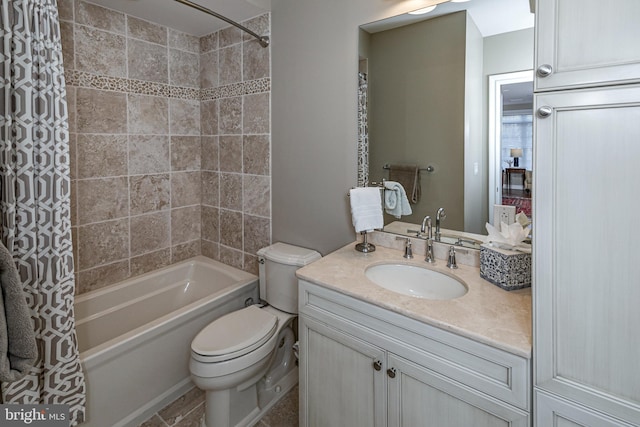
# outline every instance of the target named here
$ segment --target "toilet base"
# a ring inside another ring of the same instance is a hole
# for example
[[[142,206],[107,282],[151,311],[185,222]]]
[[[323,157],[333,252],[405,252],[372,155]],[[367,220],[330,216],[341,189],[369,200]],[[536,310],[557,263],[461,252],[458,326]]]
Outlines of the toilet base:
[[[298,368],[294,367],[275,384],[267,389],[263,379],[256,384],[240,392],[233,390],[228,390],[207,392],[205,407],[205,413],[200,423],[200,427],[248,427],[253,426],[284,396],[298,384]],[[229,418],[223,420],[215,419],[221,414],[228,414]],[[206,423],[207,419],[215,421],[210,425]],[[239,414],[243,414],[244,418],[237,420]],[[214,399],[209,393],[216,395]],[[238,407],[238,403],[243,407]]]
[[[270,409],[284,396],[298,384],[298,367],[296,367],[278,381],[275,386],[268,389],[261,389],[262,382],[258,385],[259,391],[258,393],[260,405],[262,412],[259,418],[256,419],[256,423]]]

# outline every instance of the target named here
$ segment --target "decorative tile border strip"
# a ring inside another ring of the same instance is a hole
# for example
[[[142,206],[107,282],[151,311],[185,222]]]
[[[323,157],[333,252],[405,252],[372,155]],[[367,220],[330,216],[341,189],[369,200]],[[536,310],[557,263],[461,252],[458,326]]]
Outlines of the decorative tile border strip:
[[[203,89],[174,86],[161,83],[92,74],[87,72],[75,70],[65,70],[66,85],[72,86],[120,92],[181,99],[202,100],[210,100],[266,92],[270,91],[270,78],[265,78],[236,83],[220,87]]]
[[[220,87],[203,89],[201,91],[201,100],[209,100],[232,97],[250,94],[269,92],[271,88],[270,85],[270,78],[267,77],[259,79],[236,83]]]

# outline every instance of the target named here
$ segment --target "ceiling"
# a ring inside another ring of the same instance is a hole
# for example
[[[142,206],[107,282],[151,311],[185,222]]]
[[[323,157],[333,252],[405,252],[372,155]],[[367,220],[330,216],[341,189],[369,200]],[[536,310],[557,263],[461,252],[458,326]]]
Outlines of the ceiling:
[[[533,105],[533,83],[531,80],[530,82],[526,82],[507,84],[501,86],[502,100],[504,107],[515,106],[521,106],[528,105],[531,109]]]
[[[363,26],[368,32],[375,32],[461,10],[467,9],[484,37],[506,32],[534,27],[534,16],[529,10],[529,0],[472,0],[464,3],[446,3],[438,5],[435,11],[425,15],[402,15],[394,19],[388,19]],[[230,25],[225,22],[173,0],[89,0],[90,2],[175,29],[196,36],[201,36],[212,33]],[[196,3],[238,22],[242,22],[269,11],[271,7],[271,0],[192,0]]]

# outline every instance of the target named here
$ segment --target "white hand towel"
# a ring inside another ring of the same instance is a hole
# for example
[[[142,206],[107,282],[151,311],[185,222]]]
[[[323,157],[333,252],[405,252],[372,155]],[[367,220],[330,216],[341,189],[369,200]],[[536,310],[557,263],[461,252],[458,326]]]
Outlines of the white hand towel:
[[[403,215],[411,215],[412,211],[404,188],[400,183],[393,181],[384,181],[384,193],[385,211],[389,214],[399,219]]]
[[[350,190],[350,200],[352,217],[352,221],[356,232],[369,231],[383,228],[382,202],[381,199],[380,188],[374,187],[358,187]]]

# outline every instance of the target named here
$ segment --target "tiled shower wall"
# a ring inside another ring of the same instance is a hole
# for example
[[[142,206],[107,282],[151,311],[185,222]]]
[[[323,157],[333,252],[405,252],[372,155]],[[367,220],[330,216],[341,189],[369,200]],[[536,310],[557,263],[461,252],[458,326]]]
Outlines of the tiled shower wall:
[[[72,151],[72,220],[74,239],[77,293],[82,293],[200,254],[252,272],[257,272],[255,250],[270,242],[270,82],[269,49],[262,49],[256,41],[244,39],[239,29],[227,29],[199,38],[83,1],[59,0],[70,122],[70,139]],[[264,35],[269,30],[269,16],[265,15],[244,24]]]

